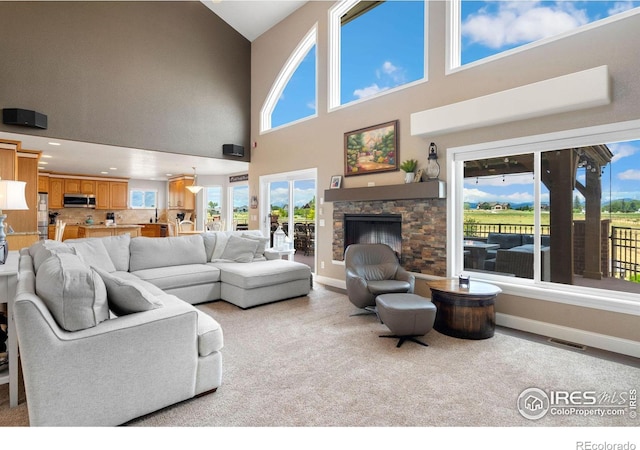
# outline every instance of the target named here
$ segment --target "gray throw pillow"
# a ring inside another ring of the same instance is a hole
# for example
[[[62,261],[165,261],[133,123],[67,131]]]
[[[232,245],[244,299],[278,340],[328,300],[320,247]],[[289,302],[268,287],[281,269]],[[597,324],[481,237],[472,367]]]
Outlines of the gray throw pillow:
[[[60,327],[68,331],[76,331],[92,327],[109,318],[106,287],[101,277],[82,261],[80,257],[74,254],[66,253],[58,253],[51,256],[41,264],[36,276],[36,293],[43,301]]]
[[[118,316],[155,309],[163,306],[161,300],[144,288],[141,284],[131,280],[127,280],[116,276],[97,267],[92,268],[100,275],[106,286],[108,302],[109,308]]]
[[[260,243],[256,240],[243,238],[238,236],[232,235],[229,238],[220,259],[226,261],[230,261],[244,263],[252,262],[257,248]]]
[[[36,273],[37,273],[42,263],[46,260],[51,256],[59,253],[76,254],[75,250],[67,245],[58,241],[45,241],[42,245],[37,248],[33,257],[34,268]]]
[[[68,245],[76,250],[76,254],[82,257],[86,264],[92,267],[98,267],[108,272],[115,272],[116,269],[111,259],[101,238],[90,238],[79,241],[68,243]]]

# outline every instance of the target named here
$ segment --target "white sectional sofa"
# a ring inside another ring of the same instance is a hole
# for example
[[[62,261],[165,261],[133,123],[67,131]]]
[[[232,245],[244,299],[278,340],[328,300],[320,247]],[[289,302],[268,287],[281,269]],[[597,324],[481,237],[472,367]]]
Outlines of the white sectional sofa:
[[[70,240],[63,242],[43,241],[21,250],[18,285],[14,309],[30,422],[31,426],[100,426],[117,425],[183,400],[215,390],[221,385],[223,334],[219,323],[192,305],[221,299],[242,308],[309,294],[312,276],[308,266],[279,258],[265,250],[268,240],[257,231],[237,231],[164,238],[154,238],[121,236]]]

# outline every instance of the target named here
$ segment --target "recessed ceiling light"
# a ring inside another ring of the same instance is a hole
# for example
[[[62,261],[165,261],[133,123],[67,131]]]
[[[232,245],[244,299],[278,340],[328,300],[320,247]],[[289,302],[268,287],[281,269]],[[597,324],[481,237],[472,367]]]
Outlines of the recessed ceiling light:
[[[167,172],[166,176],[171,176],[174,174],[168,173]]]
[[[101,174],[108,174],[108,171],[101,171]]]
[[[37,164],[46,165],[49,163],[45,161],[41,161]]]
[[[118,169],[114,167],[110,167],[109,170],[118,170]]]
[[[59,146],[62,144],[60,143],[54,142],[50,142],[47,144],[54,146]]]
[[[54,156],[47,154],[41,154],[41,158],[51,158]]]

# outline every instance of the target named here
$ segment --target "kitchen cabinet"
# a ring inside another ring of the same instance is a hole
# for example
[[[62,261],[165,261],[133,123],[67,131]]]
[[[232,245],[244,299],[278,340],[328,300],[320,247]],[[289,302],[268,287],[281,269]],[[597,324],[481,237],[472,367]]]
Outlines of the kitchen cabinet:
[[[65,227],[62,240],[71,239],[77,239],[78,235],[79,225],[73,225],[67,224]],[[55,239],[55,225],[48,225],[48,239]]]
[[[142,226],[141,231],[141,235],[145,237],[168,237],[168,224],[152,223],[148,224],[139,224]]]
[[[50,178],[49,183],[49,196],[48,194],[49,209],[63,209],[64,180],[65,179],[59,178]]]
[[[193,183],[193,177],[180,177],[169,181],[169,209],[182,209],[191,210],[195,209],[195,194],[192,193],[185,187]]]
[[[110,182],[110,208],[112,209],[119,210],[128,209],[128,182]]]
[[[110,181],[96,181],[96,209],[110,209]]]
[[[80,180],[80,192],[83,194],[91,195],[95,195],[95,193],[96,181],[92,180],[86,180],[82,179],[84,180]]]
[[[128,209],[128,182],[104,181],[95,181],[96,209],[119,210]]]
[[[49,191],[49,176],[47,175],[39,175],[38,178],[38,192],[41,193],[48,193]]]
[[[79,179],[64,179],[64,192],[62,193],[69,194],[80,194],[81,192],[81,184]]]
[[[101,237],[116,236],[126,234],[130,234],[131,238],[140,236],[140,231],[142,227],[139,225],[114,225],[110,226],[104,225],[82,225],[78,227],[78,238],[95,237]]]
[[[17,157],[17,153],[18,143],[13,141],[8,141],[0,140],[0,178],[6,180],[15,180],[17,175],[17,166],[18,162]]]

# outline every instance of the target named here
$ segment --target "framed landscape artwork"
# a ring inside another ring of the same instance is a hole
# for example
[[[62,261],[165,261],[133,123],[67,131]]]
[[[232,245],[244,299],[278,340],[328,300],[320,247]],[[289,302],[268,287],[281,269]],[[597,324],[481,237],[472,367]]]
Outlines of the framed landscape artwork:
[[[350,176],[398,170],[398,141],[397,136],[398,120],[381,124],[345,133],[344,137],[345,165],[345,176]]]

